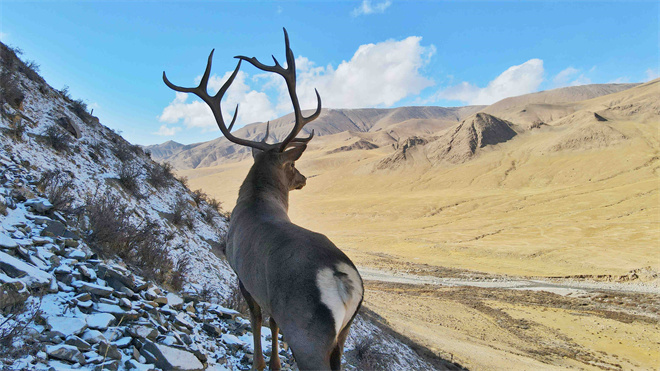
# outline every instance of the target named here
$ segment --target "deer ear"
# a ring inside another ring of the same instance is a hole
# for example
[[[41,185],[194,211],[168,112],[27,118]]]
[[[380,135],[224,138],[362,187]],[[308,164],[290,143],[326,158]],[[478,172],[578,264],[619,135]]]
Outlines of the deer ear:
[[[252,151],[251,151],[253,159],[254,160],[256,160],[257,155],[263,152],[261,149],[259,149],[252,147]]]
[[[285,162],[290,161],[290,162],[294,162],[300,158],[302,154],[305,150],[307,146],[305,145],[298,145],[296,146],[283,152],[282,154],[282,158]]]

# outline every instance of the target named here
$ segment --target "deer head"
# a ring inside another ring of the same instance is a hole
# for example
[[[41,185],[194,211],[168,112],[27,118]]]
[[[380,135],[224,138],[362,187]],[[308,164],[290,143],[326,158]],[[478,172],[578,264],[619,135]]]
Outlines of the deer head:
[[[300,189],[305,185],[306,179],[295,167],[295,162],[302,154],[306,148],[306,144],[314,137],[314,131],[306,138],[296,138],[304,126],[318,117],[321,112],[321,97],[316,89],[317,107],[312,115],[305,117],[302,113],[296,91],[295,59],[289,43],[288,33],[284,28],[285,44],[285,49],[287,68],[282,67],[273,55],[274,65],[270,66],[263,64],[256,59],[243,56],[235,56],[239,61],[234,71],[218,92],[213,97],[208,94],[207,87],[210,74],[214,49],[210,53],[205,71],[199,85],[193,88],[180,87],[171,83],[163,71],[163,79],[166,85],[176,91],[195,94],[203,100],[211,109],[217,124],[221,131],[228,140],[234,143],[252,148],[256,166],[260,168],[269,167],[272,171],[272,176],[287,186],[287,190]],[[230,133],[238,115],[238,104],[230,124],[227,128],[222,115],[221,99],[237,75],[243,59],[261,70],[276,73],[284,78],[293,105],[295,122],[293,129],[281,143],[268,144],[269,124],[263,140],[258,142],[236,137]],[[266,166],[261,166],[262,161]]]

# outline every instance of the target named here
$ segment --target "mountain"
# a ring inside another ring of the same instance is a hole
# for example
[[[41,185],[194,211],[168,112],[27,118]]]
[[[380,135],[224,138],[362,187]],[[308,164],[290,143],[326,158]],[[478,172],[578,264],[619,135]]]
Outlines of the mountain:
[[[434,135],[454,127],[469,116],[479,111],[516,124],[521,132],[574,113],[578,108],[573,103],[629,89],[639,84],[597,84],[562,88],[515,97],[507,98],[489,106],[443,107],[402,107],[391,109],[323,109],[320,117],[304,128],[300,135],[309,134],[313,129],[316,136],[320,137],[343,133],[350,133],[351,141],[365,140],[379,146],[386,146],[413,136],[423,136]],[[150,150],[155,161],[168,161],[178,170],[211,167],[227,162],[235,162],[249,157],[250,149],[229,143],[223,136],[210,141],[185,146],[171,141],[159,145],[144,147]],[[281,141],[288,134],[293,122],[293,113],[270,122],[271,132],[270,141]],[[254,123],[237,130],[234,135],[252,140],[261,140],[265,129],[265,123]],[[318,138],[309,145],[314,146],[319,143]],[[326,148],[330,151],[338,150],[338,148]],[[313,111],[304,111],[308,116]]]
[[[470,106],[453,108],[433,107],[403,107],[391,109],[323,109],[318,119],[303,128],[301,135],[308,135],[313,129],[316,136],[320,137],[344,132],[363,133],[378,133],[376,142],[390,141],[409,136],[412,133],[432,133],[455,124],[468,115],[479,110],[483,106]],[[158,161],[168,161],[178,169],[186,169],[212,166],[229,161],[239,161],[249,156],[249,149],[234,144],[221,137],[207,142],[181,147],[163,144],[146,148],[158,148],[167,147],[167,151],[152,151],[153,158]],[[294,120],[292,114],[270,121],[270,142],[282,141],[289,134]],[[261,140],[265,132],[266,123],[254,123],[235,131],[234,135],[252,140]],[[305,116],[313,111],[304,111]]]
[[[587,85],[567,87],[507,98],[497,102],[483,109],[483,112],[514,122],[523,127],[528,128],[537,127],[541,124],[550,122],[574,112],[578,109],[573,103],[615,93],[632,88],[641,84],[593,84]]]

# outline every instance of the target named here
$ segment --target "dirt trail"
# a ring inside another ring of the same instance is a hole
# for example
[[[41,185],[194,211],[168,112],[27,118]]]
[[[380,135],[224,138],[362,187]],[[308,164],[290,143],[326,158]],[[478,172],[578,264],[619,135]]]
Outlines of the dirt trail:
[[[406,273],[371,267],[360,269],[366,288],[365,305],[383,317],[391,327],[446,359],[451,359],[472,370],[551,369],[582,369],[605,370],[634,369],[656,369],[660,361],[660,291],[657,285],[638,283],[599,282],[576,279],[535,279],[492,275],[447,269],[434,272],[413,269]]]
[[[627,293],[642,293],[660,295],[660,287],[652,284],[637,283],[598,282],[573,279],[539,279],[513,278],[505,276],[481,276],[473,278],[441,277],[425,275],[418,275],[377,269],[360,266],[359,271],[364,280],[369,280],[383,282],[418,285],[469,286],[484,288],[509,289],[518,290],[543,291],[561,295],[582,294],[589,292],[607,291]]]

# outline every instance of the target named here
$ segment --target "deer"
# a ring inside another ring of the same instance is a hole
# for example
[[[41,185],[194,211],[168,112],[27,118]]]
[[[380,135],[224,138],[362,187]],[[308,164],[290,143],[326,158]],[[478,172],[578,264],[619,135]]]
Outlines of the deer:
[[[321,98],[316,88],[317,108],[309,117],[303,115],[296,91],[295,59],[284,28],[286,68],[282,67],[273,55],[274,65],[264,65],[255,58],[236,56],[238,63],[234,71],[214,96],[208,95],[207,88],[214,49],[209,55],[206,69],[197,88],[185,88],[171,84],[163,71],[163,80],[168,87],[176,91],[195,94],[209,106],[220,130],[228,141],[251,148],[254,161],[239,190],[237,202],[231,214],[224,254],[238,278],[240,290],[248,305],[254,341],[253,371],[266,368],[261,345],[262,314],[268,315],[272,339],[272,350],[269,363],[270,370],[281,370],[277,335],[281,331],[300,370],[341,370],[341,358],[350,327],[362,304],[364,289],[361,276],[352,261],[324,235],[293,224],[288,215],[290,191],[302,189],[306,184],[306,178],[295,168],[295,163],[301,156],[315,132],[304,138],[296,138],[304,126],[318,117],[321,112]],[[244,60],[262,71],[276,73],[284,78],[293,107],[295,120],[293,128],[281,143],[268,144],[269,124],[261,142],[235,137],[231,132],[238,114],[238,104],[229,126],[225,125],[221,109],[221,99],[235,78]]]

